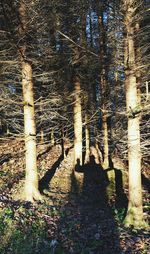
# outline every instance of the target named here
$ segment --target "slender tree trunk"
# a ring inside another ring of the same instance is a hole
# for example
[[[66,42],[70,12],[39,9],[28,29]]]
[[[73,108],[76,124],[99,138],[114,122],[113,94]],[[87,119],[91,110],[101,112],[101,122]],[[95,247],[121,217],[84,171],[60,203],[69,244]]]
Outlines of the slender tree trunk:
[[[103,135],[103,137],[104,151],[104,155],[103,168],[106,169],[109,167],[109,152],[108,137],[108,130],[107,119],[107,115],[106,117],[105,112],[102,118]]]
[[[125,68],[126,66],[125,75],[125,79],[126,101],[126,105],[128,117],[128,152],[129,174],[129,201],[127,215],[125,221],[125,225],[132,225],[138,227],[142,225],[143,221],[142,193],[141,180],[141,160],[140,137],[140,122],[139,115],[134,115],[134,110],[138,104],[138,95],[136,79],[135,66],[136,62],[135,61],[135,56],[134,33],[134,29],[132,25],[132,19],[134,15],[133,0],[128,0],[124,2],[126,8],[125,27],[126,31],[125,46]]]
[[[148,101],[149,97],[149,87],[148,89],[149,82],[147,80],[145,84],[146,86],[146,101]]]
[[[54,129],[52,129],[50,134],[51,144],[53,147],[55,144],[55,140],[54,133]]]
[[[7,123],[7,135],[11,134],[10,133],[9,127]]]
[[[103,10],[100,10],[99,20],[100,38],[100,57],[101,67],[100,82],[101,90],[102,96],[101,94],[102,100],[101,106],[103,110],[102,121],[103,138],[104,154],[103,168],[106,169],[109,167],[109,149],[108,136],[108,132],[107,115],[105,111],[106,111],[107,95],[108,97],[107,90],[107,86],[108,86],[107,82],[106,65],[104,57],[105,54],[106,56],[106,33],[104,27],[104,23],[103,18],[104,20],[103,14]]]
[[[30,64],[23,61],[22,66],[22,86],[23,90],[24,108],[24,120],[25,140],[25,144],[26,154],[25,158],[26,164],[26,169],[25,190],[25,199],[32,202],[35,199],[39,199],[41,198],[40,194],[38,190],[38,180],[37,165],[37,161],[36,140],[36,132],[35,121],[34,102],[33,93],[32,72],[32,68]]]
[[[64,144],[65,140],[65,138],[64,129],[62,125],[61,130],[61,142],[62,154],[63,158],[66,158],[65,147],[65,142]]]
[[[41,123],[40,136],[40,142],[43,143],[44,143],[44,131],[42,125],[42,121],[41,119]],[[42,105],[42,99],[40,102],[40,114],[41,116],[43,112]]]
[[[80,79],[77,77],[75,77],[74,86],[74,90],[75,96],[74,94],[75,99],[73,111],[74,113],[74,165],[78,164],[82,165],[82,119],[81,104],[81,100],[80,96],[81,90]]]
[[[43,129],[41,129],[40,134],[40,142],[43,143],[44,143],[44,133]]]
[[[92,49],[93,46],[93,30],[92,23],[92,19],[91,10],[90,12],[90,16],[89,14],[90,18],[89,16],[90,22],[90,45]]]
[[[23,1],[20,1],[20,5],[19,10],[20,21],[19,34],[21,39],[20,40],[19,51],[21,60],[22,68],[22,85],[24,105],[24,122],[25,144],[25,149],[26,151],[25,155],[26,167],[25,190],[25,199],[29,201],[33,202],[34,199],[41,199],[41,196],[38,189],[38,182],[37,163],[36,140],[36,127],[35,123],[34,100],[33,94],[32,71],[32,67],[30,63],[26,60],[26,55],[25,57],[27,45],[25,44],[27,43],[25,39],[27,31],[26,8],[26,6]]]
[[[88,115],[86,112],[85,117],[85,144],[86,148],[85,157],[85,163],[88,163],[90,159],[90,135],[89,130],[88,119]]]

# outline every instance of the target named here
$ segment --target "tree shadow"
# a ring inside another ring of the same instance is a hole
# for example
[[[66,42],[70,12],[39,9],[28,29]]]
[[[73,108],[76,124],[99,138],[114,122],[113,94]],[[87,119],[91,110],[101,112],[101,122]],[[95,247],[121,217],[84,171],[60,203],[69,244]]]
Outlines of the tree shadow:
[[[150,192],[150,181],[143,173],[142,176],[142,184],[148,191],[149,194]]]
[[[123,180],[122,171],[119,169],[114,168],[113,171],[114,169],[115,177],[115,184],[116,200],[116,207],[119,208],[124,208],[125,210],[125,215],[127,211],[128,201],[127,197],[124,191],[123,184]]]
[[[109,183],[107,172],[100,165],[95,163],[95,157],[92,155],[90,158],[90,162],[83,166],[80,165],[80,160],[78,160],[76,165],[75,170],[71,175],[71,187],[67,203],[61,209],[61,217],[58,226],[58,240],[61,245],[63,249],[63,253],[74,253],[78,254],[82,253],[107,254],[120,254],[121,252],[117,226],[117,223],[114,217],[114,214],[109,204],[107,193],[106,189]],[[79,193],[78,182],[78,177],[75,175],[80,175],[83,180],[82,184],[82,188]]]
[[[72,150],[73,146],[70,147],[69,147],[65,150],[64,154],[65,152],[65,156],[67,156],[71,148]],[[62,154],[63,156],[63,153]]]
[[[46,148],[47,149],[42,152],[38,154],[37,159],[41,158],[42,156],[49,152],[52,148],[52,146],[49,146]]]
[[[56,170],[59,166],[63,160],[64,158],[62,154],[61,154],[58,159],[52,166],[45,174],[40,180],[39,183],[39,190],[42,194],[45,189],[49,189],[49,184],[54,175],[56,171]]]
[[[109,158],[109,162],[110,168],[106,169],[107,173],[112,173],[112,179],[111,177],[112,186],[114,186],[115,194],[115,207],[118,209],[122,209],[124,210],[123,215],[123,217],[125,217],[127,210],[128,204],[128,200],[127,196],[124,191],[123,177],[123,173],[121,169],[115,168],[113,163],[110,156]]]
[[[39,184],[39,190],[43,195],[43,191],[46,189],[49,189],[49,184],[55,173],[57,169],[57,167],[58,169],[61,163],[64,159],[64,154],[61,154],[58,159],[52,166],[50,169],[48,169],[44,176],[40,179]],[[65,151],[65,155],[67,156],[69,152],[70,148],[67,148]]]

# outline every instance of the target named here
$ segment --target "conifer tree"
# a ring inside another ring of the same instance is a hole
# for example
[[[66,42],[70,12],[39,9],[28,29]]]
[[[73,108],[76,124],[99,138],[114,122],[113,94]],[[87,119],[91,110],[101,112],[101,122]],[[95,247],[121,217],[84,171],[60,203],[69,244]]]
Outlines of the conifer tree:
[[[124,21],[125,31],[124,45],[125,59],[125,81],[126,101],[126,105],[128,121],[128,152],[129,174],[129,201],[127,215],[125,221],[126,225],[141,226],[143,222],[143,216],[142,197],[141,174],[141,158],[140,135],[140,123],[139,112],[135,112],[138,106],[138,93],[136,75],[135,71],[136,63],[135,46],[135,42],[134,38],[135,34],[134,20],[135,14],[136,4],[134,0],[127,0],[122,3],[124,3],[125,17]]]

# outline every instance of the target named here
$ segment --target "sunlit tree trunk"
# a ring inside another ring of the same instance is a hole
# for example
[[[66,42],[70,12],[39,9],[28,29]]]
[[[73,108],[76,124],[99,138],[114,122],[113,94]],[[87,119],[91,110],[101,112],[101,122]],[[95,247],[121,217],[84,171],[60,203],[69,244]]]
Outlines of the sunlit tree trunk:
[[[10,133],[9,127],[7,123],[7,131],[6,132],[8,136]]]
[[[126,225],[132,225],[138,227],[142,225],[143,219],[142,194],[141,179],[141,160],[140,137],[140,124],[139,115],[135,113],[135,109],[138,104],[138,95],[136,79],[135,66],[136,62],[135,56],[134,33],[134,28],[132,22],[134,15],[133,0],[123,1],[126,9],[125,26],[126,33],[125,42],[125,80],[126,100],[126,104],[128,119],[128,152],[129,174],[129,201],[127,215],[125,221]]]
[[[149,82],[147,80],[145,84],[146,84],[146,101],[148,101],[149,97],[149,90],[148,86]]]
[[[61,143],[62,153],[62,157],[65,158],[66,158],[65,147],[65,138],[64,129],[62,125],[61,130]]]
[[[43,143],[44,143],[44,132],[42,124],[42,120],[41,122],[41,126],[40,133],[40,142]],[[43,110],[42,107],[42,101],[40,101],[40,114],[42,115]]]
[[[25,157],[26,167],[25,190],[25,199],[29,201],[33,202],[34,199],[41,199],[41,196],[38,190],[38,183],[37,162],[36,139],[36,130],[35,119],[34,104],[33,91],[32,72],[32,68],[31,64],[27,61],[25,56],[26,52],[26,43],[25,41],[21,41],[20,49],[19,50],[21,60],[22,74],[22,86],[23,94],[24,116],[24,122],[25,144],[25,151],[26,149]],[[26,11],[26,7],[23,1],[20,1],[19,13],[20,19],[21,24],[20,25],[19,31],[21,39],[25,37],[27,28]]]
[[[88,163],[90,158],[90,137],[89,128],[88,119],[88,115],[86,112],[85,117],[85,147],[86,145],[85,150],[86,148],[85,155],[85,163]]]
[[[22,62],[22,86],[23,90],[24,108],[24,120],[25,140],[25,146],[26,154],[25,158],[26,164],[26,169],[25,190],[25,199],[29,201],[34,201],[32,200],[37,199],[41,198],[40,194],[38,190],[38,180],[37,165],[37,161],[36,140],[36,130],[35,123],[34,102],[33,93],[32,72],[32,68],[30,64],[25,62]]]
[[[107,118],[106,107],[107,99],[108,93],[107,95],[107,90],[106,65],[104,57],[106,54],[106,38],[103,18],[104,20],[103,14],[103,10],[100,11],[99,19],[100,39],[100,59],[101,67],[100,82],[101,90],[102,96],[101,94],[102,100],[101,104],[102,110],[102,122],[103,140],[104,158],[103,164],[103,168],[107,169],[109,166],[109,154],[108,135],[108,129]]]
[[[75,98],[73,111],[74,121],[74,165],[78,164],[82,165],[82,119],[81,104],[81,100],[80,96],[81,92],[81,87],[80,80],[76,75],[74,82],[74,98]]]
[[[43,129],[41,129],[40,134],[40,142],[43,143],[44,143],[44,133]]]
[[[55,138],[54,133],[54,129],[52,129],[50,135],[50,139],[52,147],[53,146],[55,145]]]
[[[108,130],[107,119],[107,115],[106,117],[105,112],[102,118],[103,135],[103,137],[104,151],[104,155],[103,168],[106,169],[109,167],[109,152],[108,137]]]

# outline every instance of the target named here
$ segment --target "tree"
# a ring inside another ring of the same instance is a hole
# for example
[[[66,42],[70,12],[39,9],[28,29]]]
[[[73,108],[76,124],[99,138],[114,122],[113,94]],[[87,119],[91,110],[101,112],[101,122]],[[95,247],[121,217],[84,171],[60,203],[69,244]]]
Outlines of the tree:
[[[126,225],[140,226],[143,222],[143,215],[142,198],[141,175],[141,159],[140,136],[140,124],[139,113],[140,112],[136,113],[136,109],[138,106],[138,97],[136,77],[135,69],[136,65],[135,49],[134,32],[135,32],[134,27],[134,23],[133,21],[135,13],[135,0],[126,0],[124,3],[125,17],[124,21],[125,31],[124,45],[125,57],[124,55],[125,61],[125,82],[126,100],[126,104],[128,120],[128,152],[129,174],[129,201],[127,215],[125,221]]]
[[[104,156],[103,166],[106,170],[109,166],[109,153],[108,134],[108,122],[106,106],[108,94],[108,85],[107,74],[106,59],[107,51],[106,44],[107,46],[106,39],[106,33],[104,23],[104,4],[101,5],[99,11],[100,13],[98,18],[100,33],[100,61],[101,65],[100,76],[100,87],[102,95],[101,96],[102,118],[102,122],[103,138]]]
[[[32,66],[30,62],[26,57],[27,41],[24,40],[25,36],[26,36],[28,27],[27,26],[27,19],[26,6],[24,1],[20,1],[19,12],[20,23],[19,28],[20,42],[19,49],[22,71],[22,87],[23,95],[24,117],[24,124],[25,142],[25,146],[26,154],[25,158],[26,162],[26,168],[25,191],[25,199],[29,201],[33,202],[34,198],[36,200],[41,199],[41,196],[38,189],[38,183],[37,162],[36,139],[36,125],[35,121],[34,98],[33,91],[32,70]]]
[[[75,98],[73,110],[74,124],[74,164],[75,166],[78,162],[81,166],[82,164],[82,117],[81,104],[81,100],[80,96],[81,92],[81,87],[80,80],[76,75],[74,78],[74,100]]]

